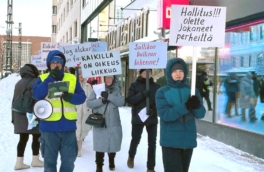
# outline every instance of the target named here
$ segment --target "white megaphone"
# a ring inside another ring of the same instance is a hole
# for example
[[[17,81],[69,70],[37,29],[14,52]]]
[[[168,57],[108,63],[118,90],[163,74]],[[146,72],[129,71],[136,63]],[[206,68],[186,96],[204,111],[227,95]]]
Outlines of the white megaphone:
[[[33,110],[34,115],[40,119],[46,119],[51,116],[52,112],[53,112],[53,108],[50,102],[46,100],[41,100],[37,101],[34,105]]]

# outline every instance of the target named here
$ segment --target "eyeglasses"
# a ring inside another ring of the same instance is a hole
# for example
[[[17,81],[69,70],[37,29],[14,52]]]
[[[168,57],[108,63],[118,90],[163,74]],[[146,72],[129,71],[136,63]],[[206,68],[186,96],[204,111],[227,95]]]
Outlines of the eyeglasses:
[[[113,80],[113,77],[105,77],[105,80]]]

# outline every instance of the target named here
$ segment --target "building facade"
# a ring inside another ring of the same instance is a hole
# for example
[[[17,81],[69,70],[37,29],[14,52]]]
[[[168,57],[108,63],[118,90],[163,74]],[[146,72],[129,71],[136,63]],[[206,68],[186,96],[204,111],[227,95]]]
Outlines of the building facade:
[[[72,43],[73,41],[80,42],[80,38],[81,32],[80,27],[80,23],[81,13],[80,15],[81,9],[81,0],[52,0],[52,31],[51,42]]]
[[[19,58],[20,54],[19,49],[20,44],[19,43],[19,36],[12,36],[12,54],[13,68],[17,68],[18,67],[17,64],[19,64],[19,60],[21,65],[22,66],[27,63],[31,63],[31,55],[35,55],[39,54],[39,50],[41,49],[41,42],[50,42],[51,38],[49,37],[26,36],[22,36],[21,39],[21,59]],[[6,57],[5,49],[6,39],[6,35],[0,35],[0,44],[2,48],[0,48],[0,60],[1,64],[0,67],[0,71],[4,70],[5,69]]]

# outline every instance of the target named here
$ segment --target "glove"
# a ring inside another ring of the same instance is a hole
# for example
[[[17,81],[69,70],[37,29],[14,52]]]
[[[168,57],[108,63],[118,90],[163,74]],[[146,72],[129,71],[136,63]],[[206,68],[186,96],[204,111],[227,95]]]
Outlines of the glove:
[[[106,91],[102,91],[101,93],[101,97],[105,98],[106,100],[108,97],[108,92]]]
[[[200,101],[198,97],[196,96],[192,96],[190,97],[189,97],[185,104],[186,108],[189,110],[194,109],[198,109],[200,106]]]
[[[67,92],[63,92],[62,96],[61,96],[64,101],[70,102],[71,98],[72,98],[72,94]]]
[[[148,90],[144,90],[146,91],[141,92],[142,96],[146,98],[147,97],[149,97],[150,93],[150,91]]]
[[[50,75],[55,79],[58,79],[60,72],[59,68],[57,66],[56,68],[50,71]]]
[[[102,103],[105,104],[110,102],[110,101],[103,97],[102,98]]]

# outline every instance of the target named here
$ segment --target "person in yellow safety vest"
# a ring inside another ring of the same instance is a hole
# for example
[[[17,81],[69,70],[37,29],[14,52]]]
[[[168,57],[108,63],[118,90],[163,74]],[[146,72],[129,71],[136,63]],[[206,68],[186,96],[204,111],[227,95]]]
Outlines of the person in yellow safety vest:
[[[76,129],[77,111],[75,105],[79,105],[84,103],[86,99],[86,95],[79,82],[75,76],[69,73],[65,73],[64,70],[66,59],[64,55],[61,51],[57,50],[51,50],[48,55],[46,61],[47,67],[49,72],[41,75],[38,77],[33,88],[33,95],[35,99],[40,100],[46,99],[52,104],[53,110],[51,115],[46,119],[40,120],[39,129],[41,133],[41,136],[39,140],[41,144],[41,153],[44,160],[44,171],[57,171],[57,163],[58,153],[60,153],[61,159],[60,172],[72,172],[74,169],[74,163],[76,159],[78,151],[76,136]],[[58,82],[59,85],[60,81],[67,81],[69,84],[68,88],[66,87],[62,94],[57,97],[51,96],[51,92],[49,88],[49,84]]]

